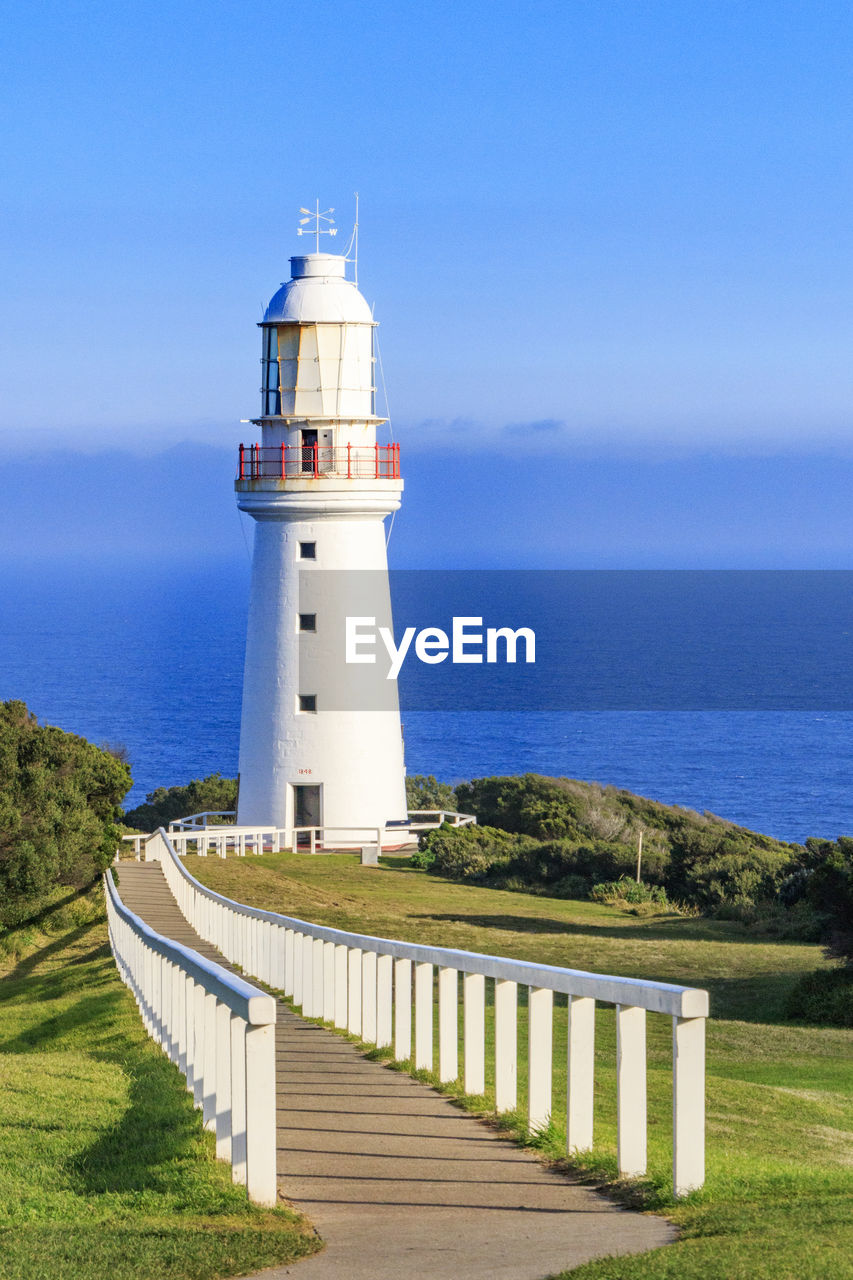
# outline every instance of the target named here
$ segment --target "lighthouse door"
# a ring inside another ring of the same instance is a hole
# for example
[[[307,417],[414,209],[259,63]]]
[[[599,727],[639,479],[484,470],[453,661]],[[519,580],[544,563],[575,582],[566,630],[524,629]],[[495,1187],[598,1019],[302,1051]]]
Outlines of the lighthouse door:
[[[321,827],[320,785],[294,785],[294,826],[298,828],[303,827]],[[297,842],[300,847],[311,843],[308,832],[298,834]]]
[[[301,434],[301,469],[303,473],[316,473],[318,456],[318,431],[314,429],[302,429]]]

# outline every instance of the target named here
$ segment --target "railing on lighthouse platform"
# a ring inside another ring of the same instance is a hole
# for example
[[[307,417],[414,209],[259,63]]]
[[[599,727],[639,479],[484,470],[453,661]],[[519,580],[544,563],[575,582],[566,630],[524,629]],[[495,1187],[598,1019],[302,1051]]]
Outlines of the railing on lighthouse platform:
[[[247,446],[239,444],[237,480],[304,478],[362,479],[400,479],[400,447],[397,443],[368,446],[355,446],[350,443],[342,447],[322,446],[315,442],[311,444],[262,446],[258,443]]]

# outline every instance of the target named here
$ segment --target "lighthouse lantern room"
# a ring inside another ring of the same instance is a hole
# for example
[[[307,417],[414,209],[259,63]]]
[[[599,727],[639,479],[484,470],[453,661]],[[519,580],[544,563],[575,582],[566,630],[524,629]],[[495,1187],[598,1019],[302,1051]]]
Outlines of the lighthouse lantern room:
[[[368,582],[371,614],[391,626],[384,520],[399,508],[402,490],[398,445],[377,442],[377,428],[387,420],[375,414],[374,320],[367,302],[346,274],[346,257],[318,252],[291,258],[291,278],[274,295],[262,319],[262,401],[258,441],[240,445],[236,487],[238,507],[254,518],[255,528],[240,734],[238,824],[331,829],[326,845],[360,843],[364,828],[381,828],[385,845],[400,844],[406,817],[403,749],[396,686],[384,691],[380,704],[364,705],[347,693],[347,680],[360,674],[342,668],[344,615],[359,607],[357,584]]]

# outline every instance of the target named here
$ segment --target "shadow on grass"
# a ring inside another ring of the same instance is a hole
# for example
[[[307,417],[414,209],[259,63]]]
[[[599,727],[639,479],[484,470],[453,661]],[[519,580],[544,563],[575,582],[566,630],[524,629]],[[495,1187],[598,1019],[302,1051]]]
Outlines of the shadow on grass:
[[[623,942],[633,937],[645,940],[672,941],[747,942],[767,944],[773,940],[750,933],[745,929],[734,929],[729,921],[724,924],[681,916],[657,916],[647,921],[626,913],[624,926],[603,924],[591,919],[582,923],[557,918],[504,914],[424,913],[412,915],[412,919],[468,925],[472,927],[500,931],[612,938]]]
[[[108,1192],[182,1191],[181,1164],[196,1154],[203,1139],[198,1117],[177,1068],[165,1056],[153,1051],[134,1010],[128,1007],[129,996],[118,981],[109,947],[98,938],[96,945],[78,950],[87,933],[98,931],[102,922],[91,921],[51,940],[0,981],[0,1004],[7,1006],[7,1019],[13,1016],[11,1005],[17,1004],[25,1021],[33,1011],[45,1011],[0,1043],[0,1054],[18,1054],[80,1048],[91,1061],[118,1066],[127,1081],[127,1099],[119,1122],[68,1164],[68,1173],[75,1190],[84,1195]],[[46,972],[32,972],[39,965],[67,948],[73,950],[66,963]]]
[[[96,881],[94,880],[79,888],[70,887],[67,894],[35,910],[28,910],[27,905],[10,904],[0,915],[0,924],[10,930],[36,928],[50,921],[51,917],[72,903],[89,896]],[[23,911],[21,915],[16,914],[18,910]]]
[[[84,1194],[97,1194],[109,1192],[174,1191],[178,1188],[181,1163],[199,1149],[202,1138],[199,1128],[200,1120],[175,1066],[166,1059],[152,1058],[149,1053],[137,1052],[120,1056],[97,1054],[100,1060],[119,1062],[130,1079],[128,1105],[119,1122],[70,1163],[69,1170],[75,1189]]]

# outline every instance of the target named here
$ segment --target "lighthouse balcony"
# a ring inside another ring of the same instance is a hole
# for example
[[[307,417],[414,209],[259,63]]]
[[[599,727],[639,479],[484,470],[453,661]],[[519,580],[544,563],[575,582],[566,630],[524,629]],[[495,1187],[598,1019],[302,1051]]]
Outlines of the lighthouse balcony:
[[[277,480],[396,480],[400,478],[399,444],[328,447],[316,443],[270,446],[239,444],[237,481]]]

